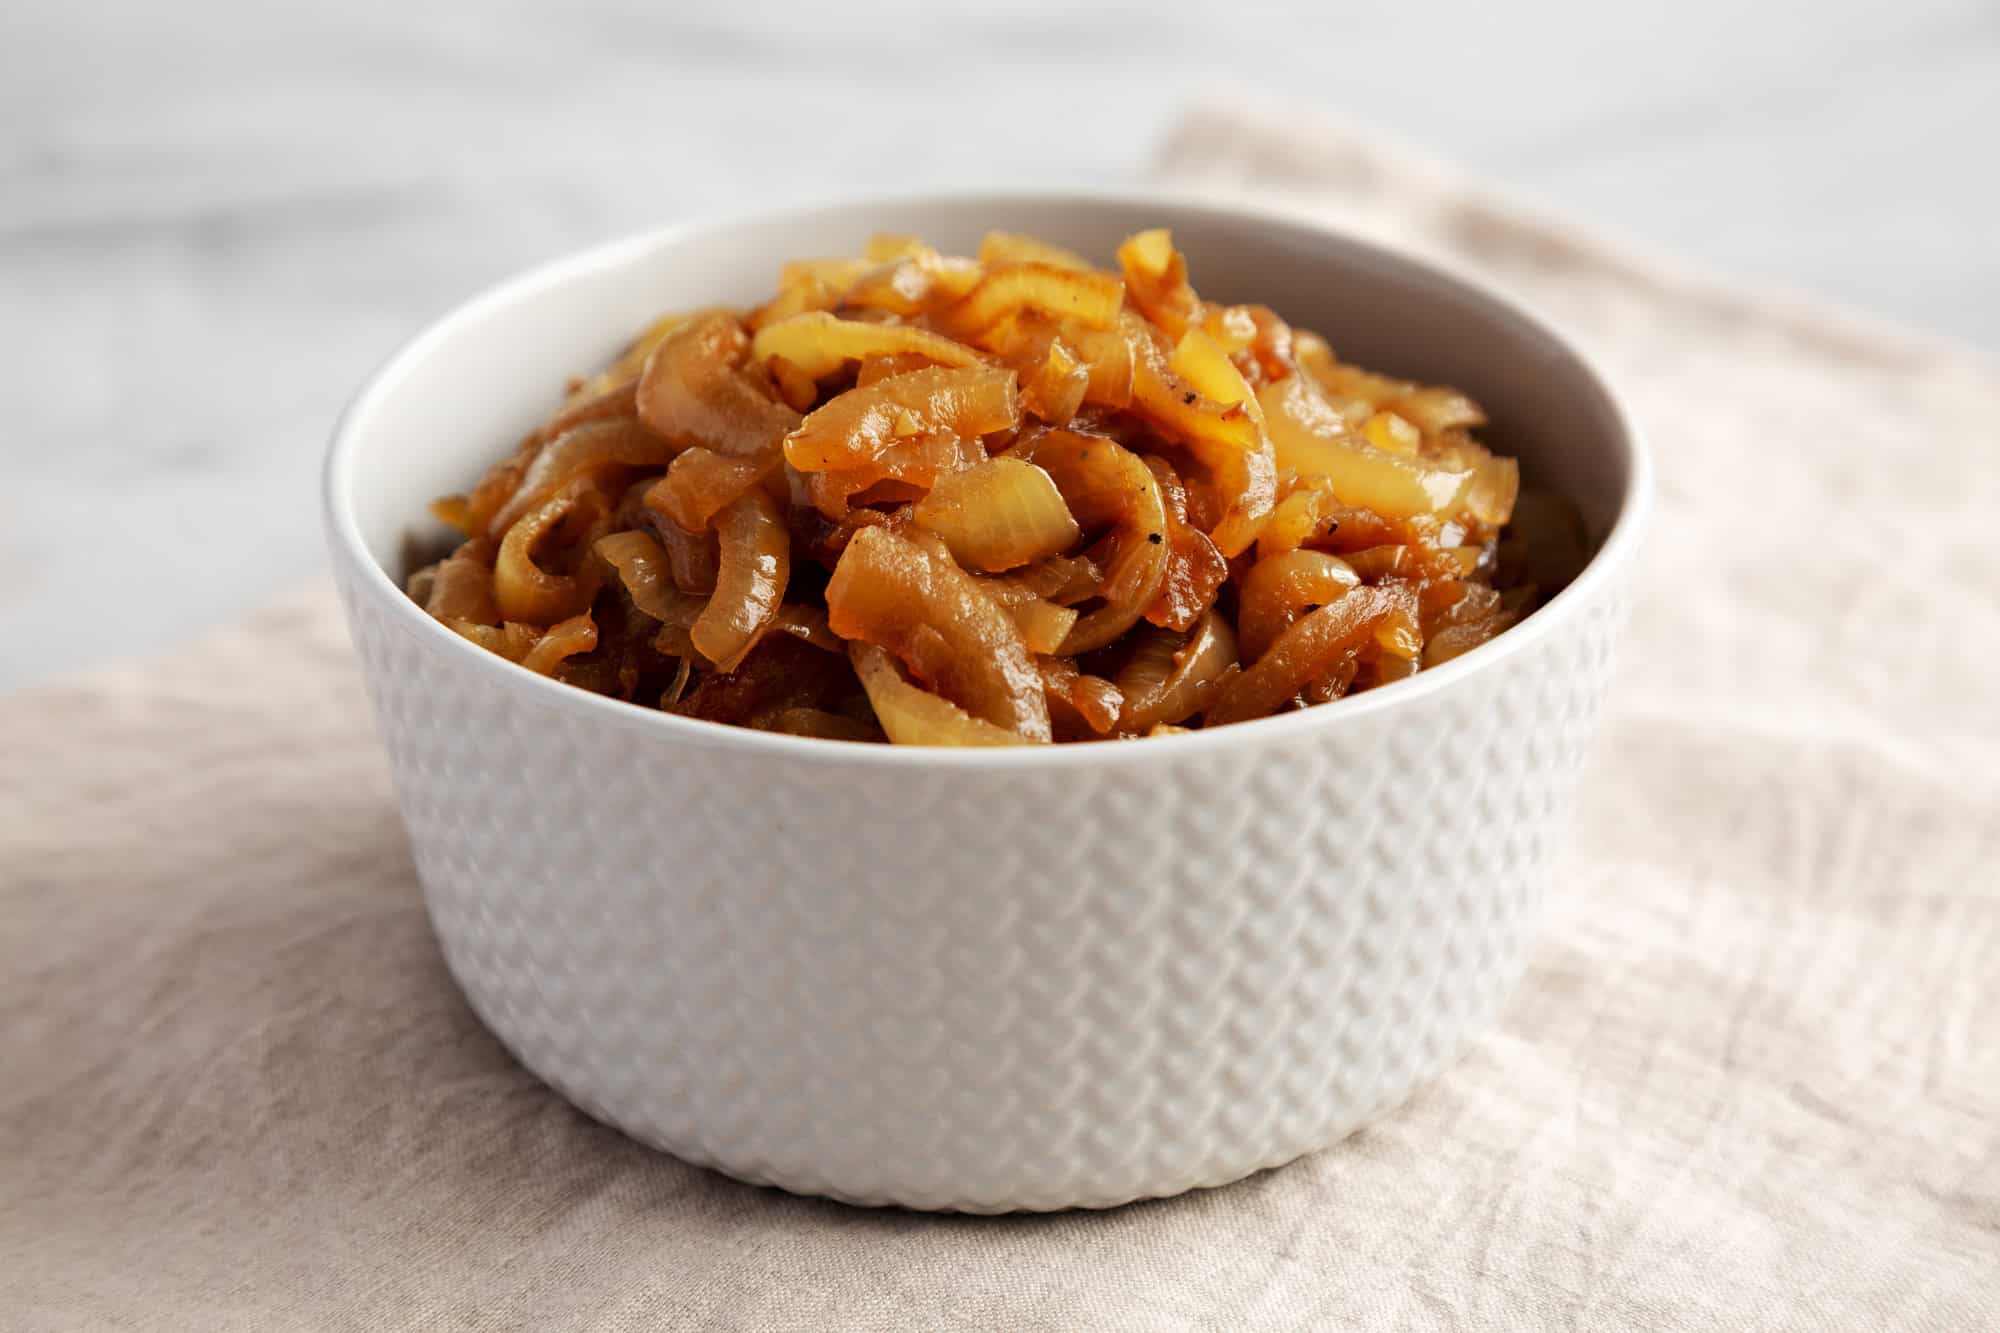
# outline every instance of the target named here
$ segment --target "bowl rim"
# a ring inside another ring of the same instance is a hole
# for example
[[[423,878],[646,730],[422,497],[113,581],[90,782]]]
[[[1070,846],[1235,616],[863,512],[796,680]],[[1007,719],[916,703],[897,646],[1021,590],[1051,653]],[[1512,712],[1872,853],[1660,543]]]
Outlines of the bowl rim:
[[[1637,417],[1586,345],[1517,296],[1451,261],[1384,246],[1285,200],[1220,201],[1212,194],[1172,186],[1022,187],[863,192],[688,218],[558,256],[497,281],[428,322],[369,373],[336,421],[322,467],[322,517],[335,560],[354,565],[365,593],[386,605],[391,625],[531,705],[563,711],[667,741],[738,749],[796,762],[988,769],[1163,761],[1196,757],[1214,747],[1275,742],[1339,728],[1370,714],[1407,707],[1498,667],[1506,658],[1525,652],[1575,619],[1636,554],[1652,504],[1653,466],[1648,442]],[[802,737],[688,718],[595,694],[527,670],[466,640],[430,617],[399,588],[368,550],[352,507],[352,473],[371,417],[388,395],[446,339],[490,314],[589,272],[618,267],[698,237],[753,224],[804,221],[825,212],[975,204],[1012,207],[1115,206],[1204,214],[1216,222],[1279,226],[1321,233],[1406,276],[1463,288],[1527,331],[1549,340],[1573,359],[1610,409],[1625,468],[1625,482],[1610,528],[1578,577],[1524,621],[1446,663],[1335,703],[1167,737],[1136,737],[1114,743],[967,747],[904,746]]]

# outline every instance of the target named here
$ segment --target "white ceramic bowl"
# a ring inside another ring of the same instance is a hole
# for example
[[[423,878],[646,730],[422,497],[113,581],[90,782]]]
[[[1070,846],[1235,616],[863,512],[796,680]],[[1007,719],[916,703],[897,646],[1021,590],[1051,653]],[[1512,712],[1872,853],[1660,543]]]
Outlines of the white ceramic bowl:
[[[1335,1143],[1441,1072],[1488,1020],[1514,980],[1601,693],[1648,482],[1638,433],[1608,386],[1561,336],[1488,290],[1298,218],[1158,196],[997,193],[866,200],[660,231],[534,270],[459,308],[398,354],[367,384],[337,430],[325,476],[330,542],[431,912],[447,961],[474,1008],[523,1063],[585,1110],[648,1143],[747,1180],[857,1202],[975,1211],[1102,1206],[1227,1182]],[[462,488],[545,412],[566,375],[600,363],[660,309],[756,300],[786,257],[851,252],[872,229],[920,233],[948,250],[970,250],[989,226],[1031,231],[1103,257],[1132,230],[1171,226],[1205,296],[1267,302],[1362,364],[1467,387],[1493,411],[1496,440],[1581,503],[1604,545],[1581,579],[1519,626],[1442,668],[1331,706],[1172,739],[1015,750],[944,751],[848,745],[710,725],[610,701],[533,675],[457,638],[408,602],[391,576],[431,497]]]

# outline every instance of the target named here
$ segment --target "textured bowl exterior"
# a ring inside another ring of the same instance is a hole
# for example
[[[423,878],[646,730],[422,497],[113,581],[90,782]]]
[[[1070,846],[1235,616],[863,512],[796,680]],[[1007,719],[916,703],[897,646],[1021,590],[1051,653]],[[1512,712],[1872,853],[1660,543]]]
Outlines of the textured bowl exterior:
[[[1607,676],[1618,605],[1609,588],[1557,633],[1444,691],[1323,728],[1271,730],[1226,747],[1134,742],[1130,758],[1059,772],[1021,766],[946,771],[828,757],[790,763],[758,751],[649,734],[469,679],[457,654],[381,610],[351,578],[345,592],[433,919],[451,969],[478,1013],[526,1065],[588,1112],[659,1148],[750,1181],[857,1202],[974,1211],[1103,1206],[1230,1181],[1341,1140],[1445,1069],[1512,986]]]
[[[528,278],[445,321],[377,376],[335,439],[326,495],[333,556],[435,927],[450,968],[476,1011],[522,1062],[583,1109],[652,1145],[743,1179],[860,1203],[985,1212],[1107,1206],[1230,1181],[1339,1141],[1440,1073],[1487,1022],[1515,980],[1605,686],[1645,484],[1643,451],[1617,403],[1549,330],[1473,286],[1309,227],[1243,217],[1280,267],[1324,246],[1331,271],[1410,293],[1407,335],[1488,324],[1464,364],[1516,355],[1494,378],[1522,421],[1596,404],[1552,433],[1573,451],[1547,464],[1616,516],[1610,541],[1582,578],[1525,623],[1446,666],[1339,704],[1184,737],[1024,750],[944,752],[802,740],[698,723],[608,701],[528,674],[431,623],[383,574],[399,515],[421,512],[431,442],[465,435],[456,415],[470,390],[550,364],[549,329],[596,327],[683,243],[676,233]],[[907,204],[885,224],[933,234],[938,225],[1066,223],[1103,234],[1166,209],[1177,224],[1235,236],[1237,214],[1140,201],[984,196]],[[799,252],[827,218],[808,210],[765,224],[758,256]],[[886,207],[863,200],[826,214],[849,231]]]

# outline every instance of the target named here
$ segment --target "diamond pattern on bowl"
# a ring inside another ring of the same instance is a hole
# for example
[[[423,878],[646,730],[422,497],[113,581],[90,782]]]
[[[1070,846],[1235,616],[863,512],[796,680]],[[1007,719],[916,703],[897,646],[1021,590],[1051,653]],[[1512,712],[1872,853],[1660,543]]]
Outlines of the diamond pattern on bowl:
[[[398,615],[377,583],[342,561],[345,593],[433,920],[451,968],[479,1015],[526,1065],[585,1110],[660,1148],[752,1181],[858,1202],[973,1211],[1103,1206],[1230,1181],[1335,1143],[1439,1075],[1487,1021],[1522,969],[1524,943],[1607,677],[1619,606],[1606,581],[1539,639],[1432,693],[1310,725],[1243,728],[1237,745],[1147,744],[1144,761],[955,768],[860,762],[831,744],[799,760],[678,729],[622,726],[529,680],[503,687],[467,660],[474,650]]]

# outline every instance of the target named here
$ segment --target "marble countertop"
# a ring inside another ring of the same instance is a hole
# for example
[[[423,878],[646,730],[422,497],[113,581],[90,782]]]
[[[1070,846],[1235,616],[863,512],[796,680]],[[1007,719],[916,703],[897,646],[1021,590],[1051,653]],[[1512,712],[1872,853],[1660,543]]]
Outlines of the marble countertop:
[[[511,269],[675,217],[848,188],[1137,178],[1190,95],[1242,88],[1319,104],[1487,172],[1522,194],[1716,268],[2000,349],[2000,12],[1987,0],[1830,0],[1821,4],[1449,5],[1087,6],[1023,0],[989,14],[924,4],[662,6],[650,4],[369,6],[204,0],[173,6],[10,0],[0,26],[0,379],[8,430],[0,440],[0,689],[161,646],[232,616],[322,566],[315,489],[321,443],[341,404],[369,368],[435,314]]]

